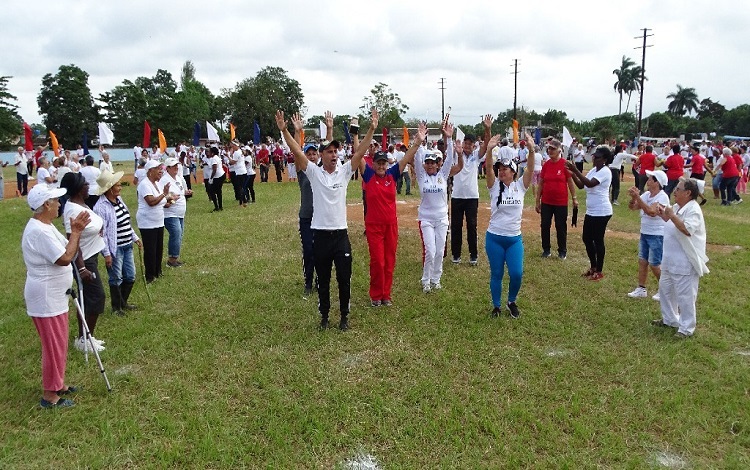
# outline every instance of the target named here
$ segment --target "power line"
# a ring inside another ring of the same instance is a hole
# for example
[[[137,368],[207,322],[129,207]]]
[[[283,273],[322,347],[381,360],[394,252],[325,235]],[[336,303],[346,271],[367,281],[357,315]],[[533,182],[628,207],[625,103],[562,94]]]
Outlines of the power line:
[[[518,66],[518,59],[514,59],[514,63],[510,65],[514,68],[514,72],[510,73],[514,76],[514,92],[513,113],[513,119],[516,120],[517,118],[517,88]]]
[[[640,103],[638,109],[638,117],[637,136],[640,141],[642,129],[642,121],[643,99],[644,91],[645,73],[645,69],[646,47],[653,47],[653,45],[646,45],[647,37],[653,36],[653,34],[647,34],[652,29],[642,28],[643,34],[642,38],[643,42],[643,46],[636,47],[633,49],[642,49],[642,61],[640,83]],[[634,39],[641,39],[640,35]]]
[[[439,82],[440,86],[441,94],[441,122],[444,121],[445,117],[445,99],[444,95],[445,87],[445,81],[446,79],[441,77]]]

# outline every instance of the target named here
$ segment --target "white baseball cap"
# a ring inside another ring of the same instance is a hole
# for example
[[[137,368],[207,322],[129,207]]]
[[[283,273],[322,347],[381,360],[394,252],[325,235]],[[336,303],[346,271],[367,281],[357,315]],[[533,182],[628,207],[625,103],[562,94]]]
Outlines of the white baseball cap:
[[[67,193],[66,188],[51,188],[46,184],[42,183],[36,185],[28,192],[27,201],[31,209],[35,211],[40,207],[48,200],[61,197]]]

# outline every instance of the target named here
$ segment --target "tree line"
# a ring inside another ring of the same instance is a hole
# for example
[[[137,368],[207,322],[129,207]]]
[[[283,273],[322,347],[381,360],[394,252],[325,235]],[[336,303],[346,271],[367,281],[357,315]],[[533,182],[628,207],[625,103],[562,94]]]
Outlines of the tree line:
[[[144,121],[148,121],[152,129],[160,128],[171,144],[192,139],[195,121],[200,123],[205,137],[205,121],[213,122],[224,138],[228,138],[227,127],[232,123],[240,140],[251,141],[255,122],[260,126],[262,138],[277,135],[273,118],[276,108],[290,115],[297,112],[307,114],[300,82],[290,77],[281,67],[268,66],[215,96],[197,77],[192,61],[185,61],[178,83],[169,71],[158,69],[153,77],[138,77],[133,80],[126,79],[120,84],[94,98],[88,84],[89,74],[75,65],[61,65],[56,73],[44,75],[37,101],[43,122],[31,125],[34,129],[55,131],[62,146],[74,148],[86,131],[90,140],[96,137],[98,122],[107,122],[115,134],[117,144],[134,145],[142,142]],[[750,104],[744,104],[730,110],[710,98],[699,99],[695,89],[677,85],[677,91],[668,95],[667,111],[653,113],[643,120],[642,130],[645,136],[661,137],[715,132],[719,135],[750,135]],[[520,126],[535,126],[541,122],[544,135],[557,135],[566,127],[577,137],[592,137],[601,141],[635,137],[637,125],[635,114],[629,111],[631,94],[640,92],[641,68],[623,55],[621,66],[613,71],[617,78],[613,88],[620,96],[620,113],[579,122],[568,118],[566,111],[550,109],[542,113],[522,107],[515,113]],[[378,108],[382,127],[399,129],[404,126],[416,127],[417,119],[403,120],[409,107],[383,82],[375,85],[363,99],[358,117],[362,127],[367,127],[370,107]],[[8,86],[11,76],[0,76],[0,145],[7,146],[22,133],[21,120]],[[493,132],[502,132],[512,125],[513,109],[497,113],[493,123]],[[335,118],[334,137],[343,139],[345,125],[352,116],[344,115]],[[458,126],[465,132],[482,134],[482,123]],[[323,116],[317,115],[308,118],[308,125],[316,128]],[[622,109],[623,97],[628,97],[624,113]],[[434,122],[427,125],[438,127],[440,123]]]

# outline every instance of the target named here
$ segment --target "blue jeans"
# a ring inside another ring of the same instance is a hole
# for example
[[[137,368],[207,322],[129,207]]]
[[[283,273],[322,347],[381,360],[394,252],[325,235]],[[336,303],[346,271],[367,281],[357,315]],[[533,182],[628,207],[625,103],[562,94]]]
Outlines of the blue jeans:
[[[168,247],[168,256],[171,258],[179,258],[184,228],[184,218],[173,217],[169,217],[164,219],[165,228],[169,234]]]
[[[663,236],[657,235],[640,234],[639,249],[639,258],[647,261],[649,265],[657,267],[661,264],[663,253]]]
[[[515,302],[522,283],[524,248],[521,235],[510,237],[497,235],[487,232],[486,236],[485,247],[490,267],[490,291],[494,307],[500,307],[502,295],[502,282],[505,266],[507,265],[510,280],[509,283],[508,302]]]
[[[114,286],[118,286],[125,282],[135,283],[136,274],[133,251],[133,242],[127,245],[118,247],[116,253],[113,257],[112,266],[107,269],[109,279],[108,284]]]

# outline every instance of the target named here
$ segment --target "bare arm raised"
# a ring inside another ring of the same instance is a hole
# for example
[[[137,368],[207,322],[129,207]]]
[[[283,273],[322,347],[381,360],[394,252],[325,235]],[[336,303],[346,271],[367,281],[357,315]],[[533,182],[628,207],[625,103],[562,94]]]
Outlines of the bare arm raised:
[[[362,142],[370,142],[373,136],[374,132],[377,127],[379,118],[377,110],[374,107],[371,111],[371,122],[368,130]],[[359,145],[352,156],[351,161],[351,167],[354,169],[358,168],[361,161],[368,148],[366,145]]]
[[[289,132],[286,121],[284,117],[284,112],[280,110],[277,110],[275,118],[278,129],[282,132],[283,136],[290,148],[290,150],[294,156],[295,166],[298,171],[305,171],[307,167],[308,161],[302,149],[296,139]],[[298,114],[294,116],[299,118]]]

